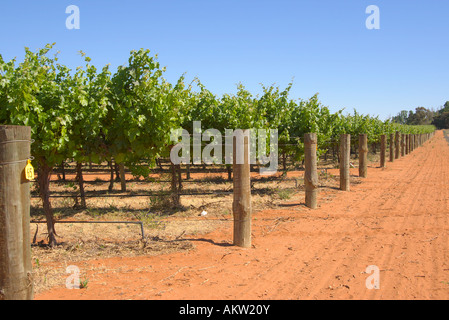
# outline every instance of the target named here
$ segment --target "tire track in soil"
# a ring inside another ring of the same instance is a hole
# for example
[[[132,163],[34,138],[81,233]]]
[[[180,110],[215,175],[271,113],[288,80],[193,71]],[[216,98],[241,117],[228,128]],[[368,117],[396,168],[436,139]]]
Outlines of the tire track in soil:
[[[335,298],[342,294],[347,296],[347,298],[353,298],[355,293],[350,292],[353,285],[357,290],[362,284],[362,292],[358,291],[358,298],[364,298],[363,292],[369,292],[372,297],[374,292],[364,289],[365,279],[358,274],[363,274],[367,266],[372,264],[379,265],[387,265],[391,259],[393,254],[394,246],[388,246],[387,252],[383,256],[382,264],[374,263],[376,259],[373,253],[378,251],[378,243],[371,244],[369,240],[373,232],[369,231],[357,233],[358,237],[353,240],[353,243],[360,243],[355,249],[353,245],[350,249],[353,251],[350,257],[335,262],[334,267],[323,274],[321,269],[316,274],[322,274],[322,281],[315,291],[310,292],[312,297],[317,297],[319,294],[324,295],[328,298]],[[375,194],[364,194],[360,199],[356,199],[354,206],[351,210],[354,214],[355,220],[369,220],[372,216],[376,217],[378,209],[376,206],[377,198]],[[397,184],[394,180],[390,185],[384,188],[384,193],[389,193],[397,188]],[[369,209],[367,213],[363,211],[363,206],[358,206],[357,203],[362,203],[366,201],[374,204]],[[394,237],[388,233],[389,239],[385,243],[390,243]],[[404,218],[400,224],[402,228],[404,222]],[[327,287],[324,285],[329,283],[333,284]],[[331,256],[342,256],[336,253]]]
[[[395,247],[393,254],[394,259],[382,263],[392,267],[395,275],[389,274],[381,283],[385,286],[390,286],[393,290],[393,294],[388,296],[390,298],[399,298],[403,296],[410,296],[410,298],[422,297],[427,298],[432,296],[421,296],[419,292],[430,292],[435,285],[435,282],[426,281],[417,286],[412,282],[414,276],[418,279],[422,277],[419,272],[420,268],[417,268],[420,264],[410,260],[413,259],[413,253],[417,252],[417,247],[420,247],[419,243],[425,240],[418,239],[416,233],[421,230],[425,231],[422,237],[434,228],[434,214],[421,204],[427,199],[435,198],[435,189],[428,183],[423,189],[423,184],[418,181],[425,181],[426,177],[431,180],[429,169],[435,166],[429,161],[435,162],[435,158],[430,158],[422,152],[417,154],[417,158],[424,169],[414,176],[414,181],[406,181],[415,188],[407,188],[402,198],[407,199],[411,198],[410,205],[406,207],[401,201],[397,201],[397,208],[408,209],[404,211],[404,222],[402,229],[406,234],[398,243]],[[429,250],[425,250],[424,255],[420,253],[418,255],[429,257],[433,264],[429,268],[436,271],[437,265],[435,255],[430,253]],[[447,226],[446,214],[443,226]],[[411,262],[415,263],[412,268],[409,267]],[[412,215],[407,212],[414,212]],[[437,191],[439,195],[442,191]],[[396,259],[400,259],[398,263]]]
[[[369,175],[362,183],[353,185],[350,192],[335,191],[336,196],[332,201],[323,203],[318,210],[293,210],[288,214],[283,210],[268,210],[256,213],[256,217],[275,217],[279,215],[294,217],[294,221],[284,221],[270,233],[258,225],[253,231],[255,249],[243,249],[232,247],[218,247],[208,242],[199,242],[195,251],[188,253],[177,253],[160,257],[145,257],[132,259],[133,266],[151,263],[155,270],[139,275],[138,287],[131,282],[126,282],[127,292],[119,294],[114,289],[102,290],[94,285],[82,294],[69,290],[53,289],[36,298],[89,299],[133,298],[144,299],[412,299],[449,299],[449,283],[448,246],[448,239],[449,179],[449,148],[440,131],[435,137],[412,153],[392,163],[387,162],[387,169],[369,168]],[[365,285],[367,265],[376,264],[380,270],[380,290],[368,290]],[[219,243],[221,239],[232,237],[230,226],[215,231],[205,237]],[[123,285],[123,274],[110,274],[107,278],[111,288]],[[116,263],[131,266],[130,260],[124,259],[108,259],[109,268]],[[130,280],[134,274],[130,272],[125,275]],[[171,277],[169,281],[159,282],[166,277]],[[146,286],[152,290],[143,291]]]
[[[409,165],[406,172],[407,176],[413,176],[410,180],[404,177],[404,183],[400,195],[394,200],[395,205],[389,209],[396,211],[396,216],[402,215],[402,223],[400,228],[396,232],[396,236],[397,240],[389,239],[391,249],[385,260],[383,260],[381,266],[386,269],[381,278],[381,290],[372,292],[370,298],[378,297],[383,298],[382,291],[382,287],[390,287],[392,291],[389,297],[396,298],[402,295],[397,289],[402,289],[408,284],[403,281],[409,277],[401,275],[401,270],[405,268],[404,263],[397,263],[397,259],[403,259],[403,256],[407,257],[410,251],[411,231],[416,229],[416,225],[421,226],[426,225],[429,219],[424,219],[425,214],[414,214],[410,215],[409,212],[416,212],[422,199],[426,197],[424,194],[427,189],[417,188],[417,181],[421,181],[423,173],[418,171],[414,167]],[[419,157],[417,161],[424,161],[423,157]],[[407,203],[407,198],[412,200]],[[403,211],[400,214],[399,210]]]
[[[446,203],[449,198],[443,191],[446,190],[449,183],[449,172],[447,164],[442,157],[437,158],[426,158],[427,162],[433,161],[423,165],[427,179],[432,183],[426,183],[425,193],[424,198],[436,198],[432,207],[428,206],[423,207],[425,213],[421,216],[426,234],[425,239],[420,239],[419,242],[424,249],[424,253],[432,258],[433,264],[431,270],[428,270],[418,277],[419,285],[417,292],[430,292],[428,297],[432,299],[439,299],[445,297],[444,286],[442,286],[442,282],[449,274],[445,263],[447,256],[448,243],[447,238],[448,233],[447,206],[440,206],[438,202]],[[440,172],[428,170],[431,168],[439,168]],[[445,158],[449,156],[446,152]],[[448,288],[446,285],[446,294]]]

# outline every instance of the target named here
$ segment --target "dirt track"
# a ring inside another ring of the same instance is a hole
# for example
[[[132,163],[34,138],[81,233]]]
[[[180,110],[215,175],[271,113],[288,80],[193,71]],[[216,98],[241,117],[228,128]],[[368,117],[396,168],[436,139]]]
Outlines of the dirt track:
[[[305,210],[302,204],[294,203],[282,210],[255,212],[253,224],[253,249],[239,249],[228,244],[232,236],[232,224],[196,239],[190,239],[196,246],[196,250],[153,257],[115,258],[79,263],[83,278],[89,278],[88,289],[68,290],[62,282],[60,287],[40,294],[36,299],[282,299],[449,299],[449,262],[448,258],[449,212],[449,146],[440,130],[433,139],[407,156],[388,164],[388,169],[380,169],[374,164],[369,168],[368,177],[360,184],[351,186],[351,191],[346,193],[335,190],[336,197],[331,202],[323,202],[318,210]],[[367,290],[365,282],[368,275],[365,271],[370,264],[380,268],[380,290]],[[108,272],[96,272],[101,269]]]

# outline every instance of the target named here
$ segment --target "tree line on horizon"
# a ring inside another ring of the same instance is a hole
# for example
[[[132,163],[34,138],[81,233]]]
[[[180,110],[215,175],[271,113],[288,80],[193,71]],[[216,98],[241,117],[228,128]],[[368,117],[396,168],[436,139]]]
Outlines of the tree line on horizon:
[[[419,107],[415,108],[415,111],[411,110],[403,110],[399,112],[396,116],[392,117],[392,122],[397,123],[403,125],[434,125],[438,129],[449,129],[449,101],[446,101],[443,106],[439,107],[438,110],[434,110],[423,107]]]

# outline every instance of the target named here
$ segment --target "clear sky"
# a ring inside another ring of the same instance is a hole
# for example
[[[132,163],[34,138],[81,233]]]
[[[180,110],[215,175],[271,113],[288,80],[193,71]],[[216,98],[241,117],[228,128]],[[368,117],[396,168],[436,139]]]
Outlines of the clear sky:
[[[418,107],[437,108],[449,99],[449,0],[281,0],[272,1],[256,0],[167,0],[163,1],[145,0],[1,0],[0,5],[0,52],[5,60],[23,57],[24,47],[35,50],[55,41],[62,63],[74,68],[85,63],[76,52],[83,50],[99,68],[110,62],[113,71],[118,65],[126,64],[130,50],[145,48],[158,55],[160,63],[167,67],[166,78],[174,83],[184,72],[189,80],[198,77],[207,88],[218,95],[235,92],[237,83],[242,82],[254,95],[261,92],[260,84],[285,86],[294,78],[291,98],[306,99],[319,91],[321,101],[333,111],[344,108],[348,111],[355,109],[364,114],[379,115],[383,120],[403,109],[409,110]],[[76,4],[80,10],[80,30],[66,29],[66,7]],[[370,16],[365,12],[368,5],[377,5],[380,11],[380,30],[368,30],[364,22]]]

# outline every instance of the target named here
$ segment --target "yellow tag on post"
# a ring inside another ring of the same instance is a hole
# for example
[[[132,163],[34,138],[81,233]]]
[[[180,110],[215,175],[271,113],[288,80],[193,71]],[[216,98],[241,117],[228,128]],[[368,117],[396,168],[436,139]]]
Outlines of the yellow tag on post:
[[[34,169],[31,163],[31,160],[27,160],[27,164],[25,168],[25,171],[26,179],[30,181],[34,180],[35,175],[34,173]]]

